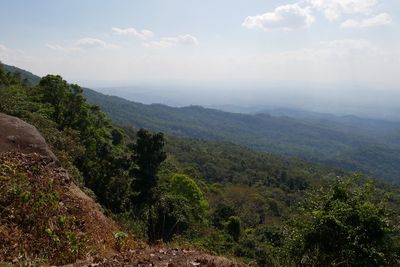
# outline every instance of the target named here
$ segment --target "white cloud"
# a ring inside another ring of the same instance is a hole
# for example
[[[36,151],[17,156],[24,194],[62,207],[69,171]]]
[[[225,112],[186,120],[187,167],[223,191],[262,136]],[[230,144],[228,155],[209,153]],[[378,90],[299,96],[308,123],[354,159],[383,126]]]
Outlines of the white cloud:
[[[344,21],[341,25],[342,28],[364,28],[381,26],[390,24],[392,19],[390,15],[386,13],[382,13],[362,20],[347,19],[349,20]]]
[[[99,39],[86,37],[87,38],[83,38],[76,41],[75,46],[85,49],[100,48],[109,49],[116,48],[117,46],[113,44],[109,44],[104,41]]]
[[[57,51],[66,52],[76,52],[88,50],[93,49],[114,49],[119,47],[117,45],[108,43],[100,39],[93,38],[89,37],[85,37],[78,40],[73,43],[72,45],[68,46],[56,45],[50,44],[46,44],[46,47],[53,50]]]
[[[373,66],[364,62],[372,61],[381,61],[385,56],[384,50],[367,40],[361,39],[343,39],[339,40],[323,41],[313,47],[288,51],[277,53],[269,53],[254,59],[254,63],[268,62],[272,69],[280,69],[276,66],[284,66],[282,73],[285,73],[285,67],[288,75],[299,74],[312,70],[313,78],[326,76],[329,75],[329,70],[346,70],[351,69],[350,76],[360,66],[370,68]],[[345,75],[346,71],[342,73]]]
[[[309,28],[314,22],[315,18],[312,12],[315,11],[322,12],[325,17],[331,21],[336,21],[343,17],[349,17],[345,21],[341,23],[341,28],[363,28],[380,26],[390,24],[392,20],[391,16],[387,13],[379,13],[379,4],[381,0],[299,0],[299,2],[294,4],[278,6],[274,11],[252,16],[248,16],[244,21],[242,25],[250,29],[259,28],[265,31],[276,30],[292,30]]]
[[[276,77],[280,77],[284,80],[287,79],[307,81],[328,82],[348,81],[359,82],[368,82],[395,83],[400,80],[395,73],[400,66],[399,55],[399,51],[393,51],[363,39],[341,39],[321,42],[312,48],[302,49],[280,53],[269,54],[264,57],[259,57],[254,63],[258,69],[271,73]],[[262,62],[269,62],[268,64]]]
[[[323,12],[326,18],[332,21],[336,20],[340,18],[342,14],[355,14],[370,15],[374,10],[378,4],[378,0],[308,0],[311,5],[315,8]]]
[[[114,33],[118,35],[133,36],[141,40],[146,40],[151,39],[154,35],[154,33],[152,31],[148,30],[143,30],[139,31],[132,27],[123,29],[117,27],[113,27],[112,30]]]
[[[81,51],[81,49],[77,47],[71,46],[70,47],[58,45],[48,44],[46,44],[46,47],[50,49],[55,51],[66,52],[72,52]]]
[[[13,57],[16,53],[17,55],[17,51],[15,51],[1,44],[0,45],[0,61],[6,61],[11,57]]]
[[[400,67],[400,51],[391,49],[363,39],[344,39],[340,40],[330,40],[318,43],[310,47],[281,52],[271,52],[265,53],[259,52],[241,53],[233,54],[229,51],[220,51],[216,53],[199,55],[194,57],[175,60],[176,55],[171,56],[168,61],[168,54],[164,60],[159,60],[152,64],[157,70],[150,73],[164,75],[178,79],[211,80],[232,80],[255,82],[267,82],[280,81],[336,83],[344,82],[377,83],[392,85],[400,82],[398,71]]]
[[[400,79],[398,72],[400,65],[400,51],[398,47],[376,43],[367,40],[349,39],[343,40],[327,40],[323,42],[312,44],[304,48],[294,48],[288,51],[258,51],[225,49],[186,51],[190,53],[182,53],[182,49],[161,49],[154,51],[150,49],[119,49],[109,53],[103,53],[103,50],[96,50],[91,53],[62,54],[50,55],[22,64],[12,63],[19,66],[25,66],[41,74],[45,74],[49,71],[61,74],[71,80],[96,80],[100,77],[105,80],[124,81],[160,81],[174,79],[178,80],[205,81],[247,81],[251,83],[264,83],[284,81],[293,82],[309,82],[338,83],[345,82],[369,84],[379,84],[399,87]],[[162,43],[150,47],[171,47],[171,38],[164,38]],[[175,46],[177,39],[172,39]]]
[[[26,55],[23,51],[15,49],[12,49],[4,45],[0,44],[0,62],[11,64],[16,64],[16,65],[20,64],[24,64],[26,62],[30,60],[30,57]]]
[[[381,49],[369,41],[362,39],[343,39],[341,40],[336,40],[320,42],[319,46],[317,48],[309,50],[304,50],[307,55],[316,60],[328,60],[333,62],[342,60],[351,64],[352,62],[359,61],[372,55],[379,57],[382,53]]]
[[[8,47],[8,46],[1,44],[0,45],[0,62],[3,63],[16,66],[21,68],[25,68],[29,69],[30,64],[33,62],[40,62],[42,58],[38,59],[35,58],[30,55],[26,54],[26,52],[22,50]]]
[[[270,30],[291,30],[308,28],[313,23],[315,19],[312,15],[309,7],[303,8],[296,4],[290,5],[285,5],[277,7],[274,11],[254,16],[248,16],[245,20],[242,25],[250,29],[256,28],[260,28],[267,31]]]
[[[193,46],[197,46],[199,43],[196,37],[193,36],[189,34],[185,34],[187,35],[180,35],[176,37],[165,37],[160,39],[159,41],[145,42],[143,44],[144,47],[153,48],[166,48],[173,47],[178,45]]]

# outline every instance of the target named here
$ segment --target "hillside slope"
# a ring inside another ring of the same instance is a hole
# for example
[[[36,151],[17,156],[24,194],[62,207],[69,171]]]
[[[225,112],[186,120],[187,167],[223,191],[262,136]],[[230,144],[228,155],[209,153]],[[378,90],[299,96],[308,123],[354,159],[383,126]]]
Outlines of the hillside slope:
[[[1,208],[0,255],[0,261],[21,261],[31,259],[47,259],[48,263],[55,264],[67,263],[80,257],[84,257],[87,253],[105,256],[115,254],[113,232],[117,231],[117,226],[101,212],[101,207],[75,185],[65,170],[59,167],[57,160],[38,131],[32,126],[14,117],[0,114],[0,169],[1,185],[0,204]],[[18,258],[22,251],[23,256]]]
[[[13,73],[19,73],[26,84],[31,85],[33,85],[39,83],[40,79],[41,78],[36,75],[35,75],[28,71],[21,69],[17,67],[3,64],[4,67],[6,71]]]
[[[5,74],[0,65],[0,112],[22,118],[38,128],[59,160],[47,159],[44,150],[38,163],[30,158],[19,160],[19,156],[5,156],[0,182],[1,209],[6,229],[2,229],[7,243],[4,250],[17,248],[17,257],[11,258],[6,251],[7,260],[20,265],[74,262],[78,257],[84,260],[72,266],[87,266],[90,262],[104,266],[138,265],[159,266],[240,266],[226,259],[213,257],[187,247],[203,248],[213,254],[236,257],[252,266],[293,266],[319,251],[321,241],[326,245],[326,235],[339,244],[340,249],[324,251],[321,259],[327,263],[310,265],[329,266],[348,258],[355,262],[370,262],[366,266],[388,266],[376,262],[387,262],[398,259],[397,225],[398,193],[394,186],[381,184],[374,190],[373,182],[366,182],[367,176],[354,175],[303,161],[254,151],[231,143],[179,138],[129,127],[121,128],[112,123],[99,107],[87,103],[79,86],[70,84],[59,75],[47,75],[35,86],[26,85],[16,74]],[[74,208],[81,209],[79,205],[67,206],[68,198],[60,202],[60,196],[65,196],[64,175],[58,177],[58,163],[68,171],[74,181],[89,188],[109,214],[124,226],[125,231],[140,239],[153,243],[174,241],[174,244],[186,244],[184,248],[171,248],[171,243],[154,247],[132,242],[124,232],[104,233],[108,237],[113,236],[115,244],[109,248],[119,251],[113,257],[97,257],[96,242],[92,246],[85,230],[83,217],[73,215]],[[21,154],[21,143],[34,150],[30,154],[46,144],[38,145],[28,140],[44,140],[38,136],[22,135],[16,129],[5,131],[4,144],[15,143],[8,147]],[[309,229],[322,237],[317,240],[307,238]],[[32,133],[38,135],[34,127],[18,127]],[[326,212],[332,200],[342,202]],[[393,191],[393,196],[381,201],[382,195]],[[301,249],[309,247],[309,240],[314,248],[311,252]],[[15,227],[23,229],[24,234],[20,235]],[[385,203],[393,207],[393,211],[385,208]],[[353,223],[348,229],[348,217]],[[377,239],[376,232],[384,234]],[[24,124],[18,121],[12,125]],[[327,261],[324,255],[331,255]],[[322,225],[315,230],[314,225]]]
[[[395,123],[371,122],[366,120],[350,118],[344,118],[339,121],[330,119],[299,119],[287,117],[279,117],[262,114],[251,115],[247,114],[232,113],[195,106],[176,108],[158,104],[146,105],[130,101],[117,97],[104,95],[87,88],[84,92],[89,102],[100,106],[117,123],[138,128],[142,127],[156,131],[160,131],[174,135],[179,136],[201,139],[232,142],[243,145],[252,149],[274,153],[286,156],[294,156],[313,161],[352,171],[361,171],[394,182],[400,182],[400,146],[398,142],[400,130],[400,125]],[[384,124],[385,128],[380,131],[378,126]]]
[[[128,263],[133,264],[147,263],[153,266],[165,266],[169,264],[176,266],[242,266],[223,258],[215,257],[197,251],[163,246],[151,247],[136,244],[129,240],[126,241],[124,250],[120,252],[115,235],[118,231],[118,225],[103,214],[101,207],[78,187],[73,182],[66,171],[60,167],[57,160],[38,131],[32,126],[17,118],[0,113],[0,185],[0,253],[0,262],[12,263],[20,265],[48,265],[73,263],[79,259],[84,260],[74,264],[74,266],[88,266],[94,261],[102,266],[124,266]]]
[[[242,114],[226,112],[194,106],[177,108],[157,104],[147,105],[112,96],[108,96],[86,88],[84,93],[89,102],[98,105],[118,124],[140,128],[141,127],[155,131],[160,131],[174,135],[192,138],[231,142],[242,145],[252,149],[287,156],[301,157],[303,159],[332,166],[350,171],[359,171],[396,183],[400,183],[400,123],[347,116],[339,117],[327,114],[315,114],[308,112],[300,113],[286,110],[270,111],[273,116],[266,114]],[[5,65],[6,70],[20,73],[21,77],[26,80],[28,84],[37,84],[40,78],[27,71]]]

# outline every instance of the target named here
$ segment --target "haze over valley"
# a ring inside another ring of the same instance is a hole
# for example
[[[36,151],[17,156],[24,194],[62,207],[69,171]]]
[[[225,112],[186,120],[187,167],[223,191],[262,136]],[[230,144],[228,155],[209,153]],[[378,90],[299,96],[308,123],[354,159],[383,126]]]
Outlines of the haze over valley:
[[[119,96],[129,100],[149,104],[158,103],[177,107],[197,105],[219,109],[226,111],[242,113],[249,113],[272,112],[277,109],[299,110],[338,115],[354,115],[362,117],[400,121],[400,110],[399,106],[400,90],[387,90],[380,88],[372,88],[368,85],[350,84],[311,84],[301,83],[295,84],[282,82],[263,85],[248,83],[219,83],[211,84],[207,83],[167,84],[152,85],[147,84],[122,87],[93,87],[96,91],[109,95]]]

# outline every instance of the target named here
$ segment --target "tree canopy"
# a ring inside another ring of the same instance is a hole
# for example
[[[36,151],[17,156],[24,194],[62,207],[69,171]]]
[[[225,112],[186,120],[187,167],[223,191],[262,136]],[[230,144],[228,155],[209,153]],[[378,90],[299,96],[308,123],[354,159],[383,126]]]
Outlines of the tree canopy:
[[[293,263],[301,263],[305,266],[393,266],[398,264],[399,257],[398,230],[394,215],[387,207],[385,199],[374,194],[374,187],[370,182],[360,188],[350,179],[337,182],[329,191],[313,195],[308,200],[302,208],[301,215],[295,217],[292,222],[286,226],[287,240],[285,251],[289,257],[289,261]]]

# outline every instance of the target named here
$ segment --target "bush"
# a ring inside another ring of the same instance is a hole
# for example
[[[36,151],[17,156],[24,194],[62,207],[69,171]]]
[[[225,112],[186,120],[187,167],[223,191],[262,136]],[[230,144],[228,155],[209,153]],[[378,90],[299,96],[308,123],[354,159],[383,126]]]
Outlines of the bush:
[[[241,233],[241,221],[239,217],[235,216],[231,216],[228,220],[226,224],[226,229],[227,231],[237,243],[238,239],[239,240]]]
[[[395,240],[399,238],[398,225],[393,217],[393,213],[387,208],[384,200],[377,201],[373,185],[368,183],[362,187],[357,187],[352,180],[339,181],[326,192],[320,192],[310,197],[301,210],[301,215],[295,218],[285,227],[286,239],[285,247],[282,251],[286,256],[287,264],[301,264],[305,266],[334,266],[340,264],[344,264],[352,266],[399,266],[399,243]]]

